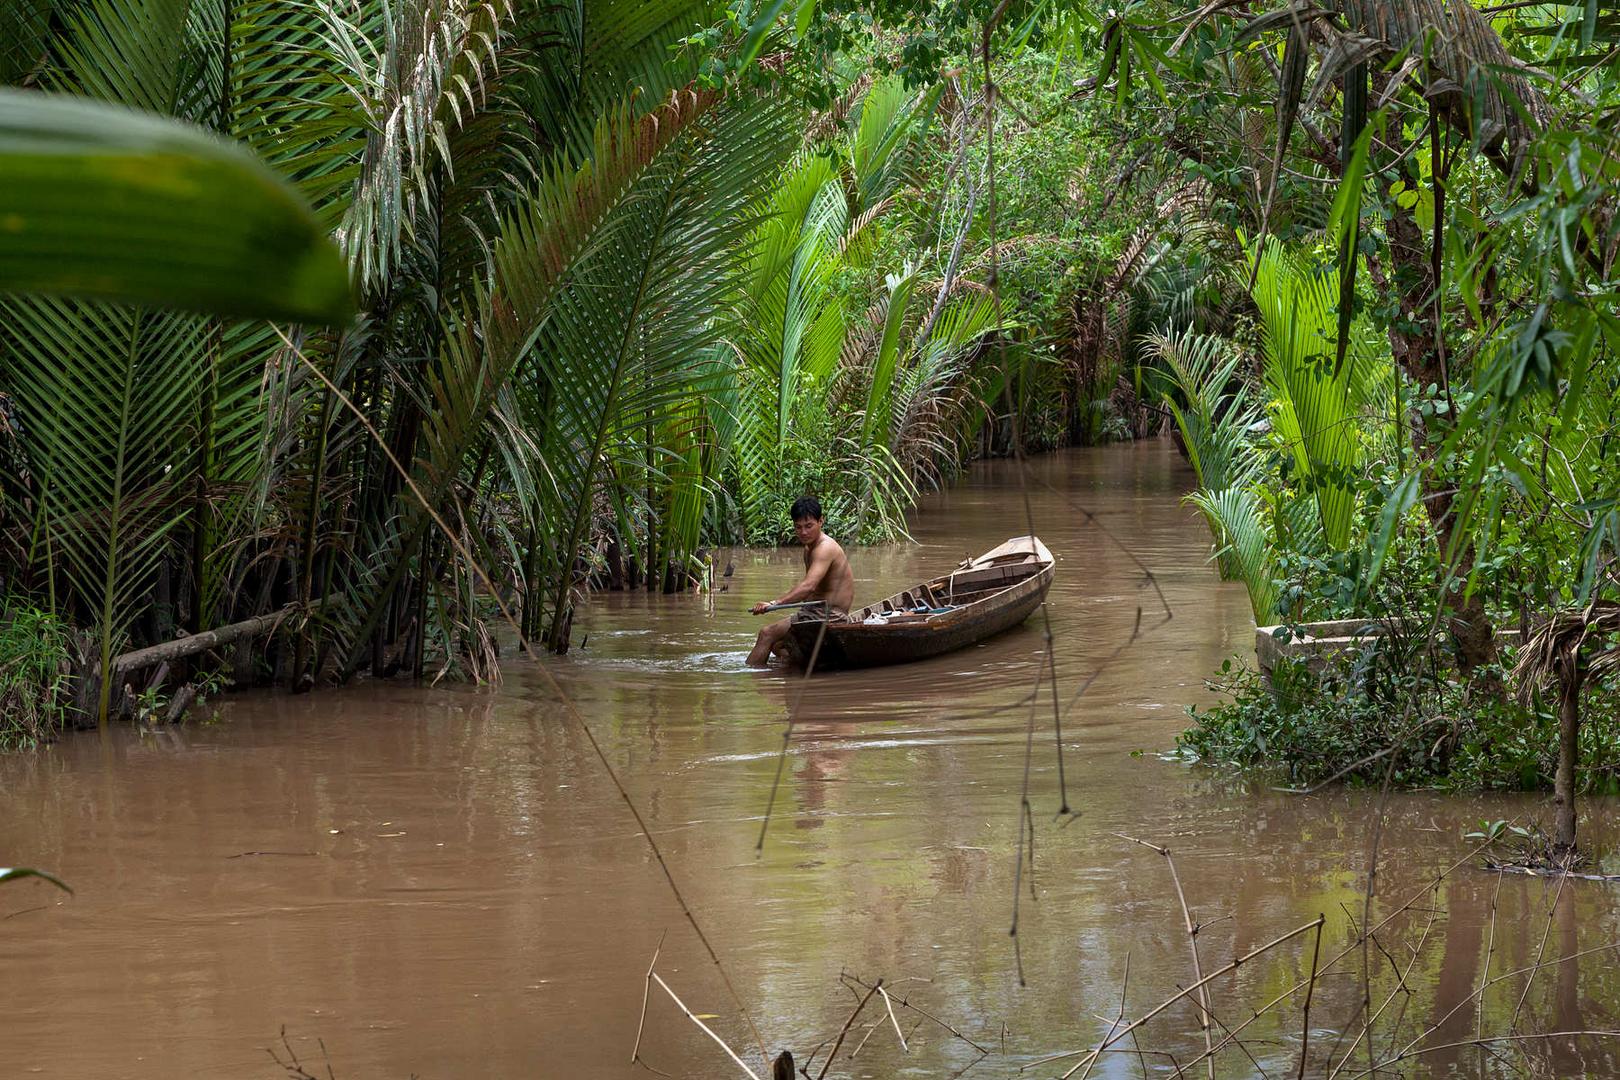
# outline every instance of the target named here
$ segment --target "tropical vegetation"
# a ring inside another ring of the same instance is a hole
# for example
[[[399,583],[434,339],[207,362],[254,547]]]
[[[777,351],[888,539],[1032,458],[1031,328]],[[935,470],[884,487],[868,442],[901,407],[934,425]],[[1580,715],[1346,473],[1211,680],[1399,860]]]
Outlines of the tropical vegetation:
[[[606,582],[679,590],[701,576],[704,546],[781,539],[785,505],[808,488],[822,493],[838,529],[865,541],[902,537],[911,503],[973,453],[1008,448],[1006,364],[989,363],[992,338],[1025,376],[1043,377],[1048,327],[998,306],[984,279],[982,93],[970,83],[854,73],[882,47],[868,40],[843,56],[838,97],[815,107],[818,82],[793,76],[783,58],[812,28],[716,4],[601,3],[575,7],[437,0],[408,4],[218,4],[188,0],[97,0],[11,8],[0,100],[0,212],[21,226],[0,260],[0,595],[63,633],[39,640],[74,681],[68,709],[54,680],[37,681],[30,740],[68,717],[131,713],[140,697],[222,665],[232,680],[306,687],[359,673],[496,677],[495,608],[510,605],[524,634],[562,652],[583,593]],[[130,668],[142,648],[222,629],[230,643],[149,671]],[[278,631],[262,648],[242,627]]]
[[[60,628],[65,661],[29,660],[26,671],[73,671],[77,709],[104,716],[128,705],[117,657],[133,648],[273,615],[271,645],[215,651],[235,679],[309,686],[359,673],[496,677],[495,608],[510,606],[524,635],[566,650],[575,608],[592,587],[687,588],[713,545],[784,540],[783,507],[808,488],[823,495],[837,531],[866,542],[903,538],[915,498],[974,456],[1169,433],[1186,454],[1218,573],[1245,586],[1258,626],[1350,618],[1383,628],[1382,643],[1335,668],[1242,685],[1232,711],[1201,714],[1184,745],[1204,757],[1281,760],[1296,774],[1481,784],[1554,782],[1571,823],[1582,747],[1581,710],[1606,692],[1620,515],[1615,469],[1618,33],[1612,12],[1598,4],[1073,4],[1062,0],[528,5],[523,0],[220,4],[204,0],[57,0],[15,9],[0,71],[0,219],[35,222],[0,254],[0,588],[7,608]],[[1334,721],[1349,725],[1342,755],[1267,734]],[[56,684],[40,673],[37,715],[58,716]],[[1543,731],[1536,753],[1497,758],[1527,730]]]

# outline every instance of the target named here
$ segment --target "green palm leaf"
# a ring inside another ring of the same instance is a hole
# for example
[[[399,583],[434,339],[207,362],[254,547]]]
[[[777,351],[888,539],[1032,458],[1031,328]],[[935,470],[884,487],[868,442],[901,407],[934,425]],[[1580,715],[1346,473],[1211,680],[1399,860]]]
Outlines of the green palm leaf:
[[[1355,480],[1361,456],[1360,429],[1366,422],[1359,409],[1357,386],[1370,385],[1366,371],[1376,360],[1364,326],[1353,324],[1344,365],[1336,365],[1339,287],[1336,269],[1311,270],[1286,252],[1276,238],[1267,238],[1262,247],[1250,255],[1256,261],[1253,297],[1262,317],[1266,383],[1274,398],[1273,420],[1276,434],[1293,455],[1299,477],[1316,499],[1326,542],[1337,551],[1349,547],[1355,506]]]
[[[195,411],[200,386],[208,369],[206,322],[198,318],[44,298],[0,299],[0,319],[8,346],[0,351],[0,381],[16,398],[23,443],[37,484],[45,577],[63,582],[66,605],[95,628],[102,672],[110,671],[110,659],[190,509],[189,484],[195,473]],[[112,681],[103,678],[99,712],[106,718]]]
[[[690,136],[643,175],[608,223],[600,240],[569,274],[537,351],[542,377],[562,391],[555,396],[546,441],[557,485],[550,515],[560,526],[551,583],[552,647],[562,647],[574,555],[586,540],[604,466],[618,464],[617,475],[644,470],[646,444],[636,433],[680,416],[691,417],[690,403],[705,396],[723,375],[714,362],[719,330],[710,314],[736,289],[731,270],[752,224],[747,208],[756,203],[788,150],[785,113],[762,102],[748,108],[725,110],[709,131]],[[661,485],[668,477],[656,474],[644,479]]]
[[[62,293],[252,315],[316,321],[342,319],[349,311],[346,275],[337,256],[298,196],[249,154],[174,122],[88,102],[26,92],[0,90],[0,221],[6,222],[7,242],[0,250],[0,291]]]
[[[854,127],[847,140],[846,153],[855,188],[855,213],[859,215],[881,203],[907,181],[914,166],[914,150],[918,136],[932,114],[945,85],[941,80],[925,92],[908,91],[900,75],[888,75],[873,82],[860,101],[853,118]]]
[[[594,249],[614,242],[616,213],[633,192],[639,179],[684,139],[715,102],[713,94],[685,92],[640,120],[621,109],[598,125],[592,158],[576,167],[564,157],[548,167],[537,189],[506,217],[491,254],[492,280],[446,329],[444,345],[424,373],[424,397],[433,405],[421,419],[421,447],[414,470],[416,485],[432,508],[444,504],[471,451],[486,438],[486,424],[503,386],[537,343],[565,282],[578,263]],[[352,570],[359,578],[342,591],[333,613],[349,671],[360,661],[357,649],[384,619],[387,603],[406,576],[432,515],[410,494],[394,513],[371,520],[362,550],[376,552]]]
[[[1250,433],[1261,418],[1258,410],[1249,399],[1250,388],[1236,376],[1242,357],[1231,349],[1223,337],[1186,331],[1173,335],[1150,334],[1143,348],[1161,375],[1160,393],[1178,428],[1201,487],[1209,491],[1247,485],[1255,479],[1261,465],[1251,441]]]
[[[1229,576],[1243,582],[1248,592],[1254,617],[1258,625],[1268,625],[1276,615],[1278,591],[1270,554],[1273,542],[1263,514],[1260,501],[1254,490],[1248,487],[1232,487],[1215,491],[1199,490],[1186,497],[1200,510],[1216,540],[1216,554],[1230,570]]]

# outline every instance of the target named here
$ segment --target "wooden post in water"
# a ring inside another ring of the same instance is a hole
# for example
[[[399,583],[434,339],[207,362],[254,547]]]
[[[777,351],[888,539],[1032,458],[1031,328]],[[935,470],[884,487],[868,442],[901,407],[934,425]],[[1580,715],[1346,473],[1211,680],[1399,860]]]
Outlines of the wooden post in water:
[[[789,1050],[783,1050],[774,1061],[772,1068],[772,1080],[794,1080],[794,1060]]]

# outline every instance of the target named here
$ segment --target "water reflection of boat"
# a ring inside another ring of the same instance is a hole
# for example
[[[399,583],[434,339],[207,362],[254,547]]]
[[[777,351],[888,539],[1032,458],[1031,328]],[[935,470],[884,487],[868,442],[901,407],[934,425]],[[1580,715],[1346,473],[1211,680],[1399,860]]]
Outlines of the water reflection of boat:
[[[814,653],[816,668],[879,666],[913,661],[949,652],[988,638],[1021,623],[1041,604],[1054,574],[1054,557],[1036,536],[1015,537],[977,557],[965,560],[948,573],[911,586],[845,617],[832,618],[820,607],[807,607],[796,614],[791,624],[794,660],[803,667]]]

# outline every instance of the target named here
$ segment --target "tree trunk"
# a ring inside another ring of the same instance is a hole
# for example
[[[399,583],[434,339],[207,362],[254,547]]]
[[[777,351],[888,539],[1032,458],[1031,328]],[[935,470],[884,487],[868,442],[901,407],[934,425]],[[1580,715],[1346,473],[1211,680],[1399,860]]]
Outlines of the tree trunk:
[[[1580,685],[1582,681],[1577,658],[1571,650],[1558,665],[1559,705],[1559,748],[1555,784],[1555,825],[1554,852],[1559,855],[1571,854],[1576,848],[1575,779],[1578,746]]]
[[[1449,397],[1449,376],[1435,297],[1436,281],[1428,244],[1410,209],[1395,205],[1387,225],[1394,287],[1400,315],[1390,326],[1389,337],[1396,364],[1421,386],[1436,385]],[[1494,629],[1479,594],[1465,595],[1462,586],[1473,569],[1475,554],[1472,544],[1464,538],[1458,547],[1452,588],[1445,588],[1439,601],[1448,610],[1448,626],[1455,645],[1459,670],[1465,677],[1496,660]],[[1426,469],[1422,482],[1422,501],[1436,535],[1442,558],[1454,542],[1456,519],[1452,512],[1453,496],[1445,479]],[[1424,463],[1431,465],[1447,434],[1444,422],[1427,423],[1413,412],[1411,424],[1415,450]],[[1493,679],[1485,689],[1494,694],[1501,694],[1501,681]]]

